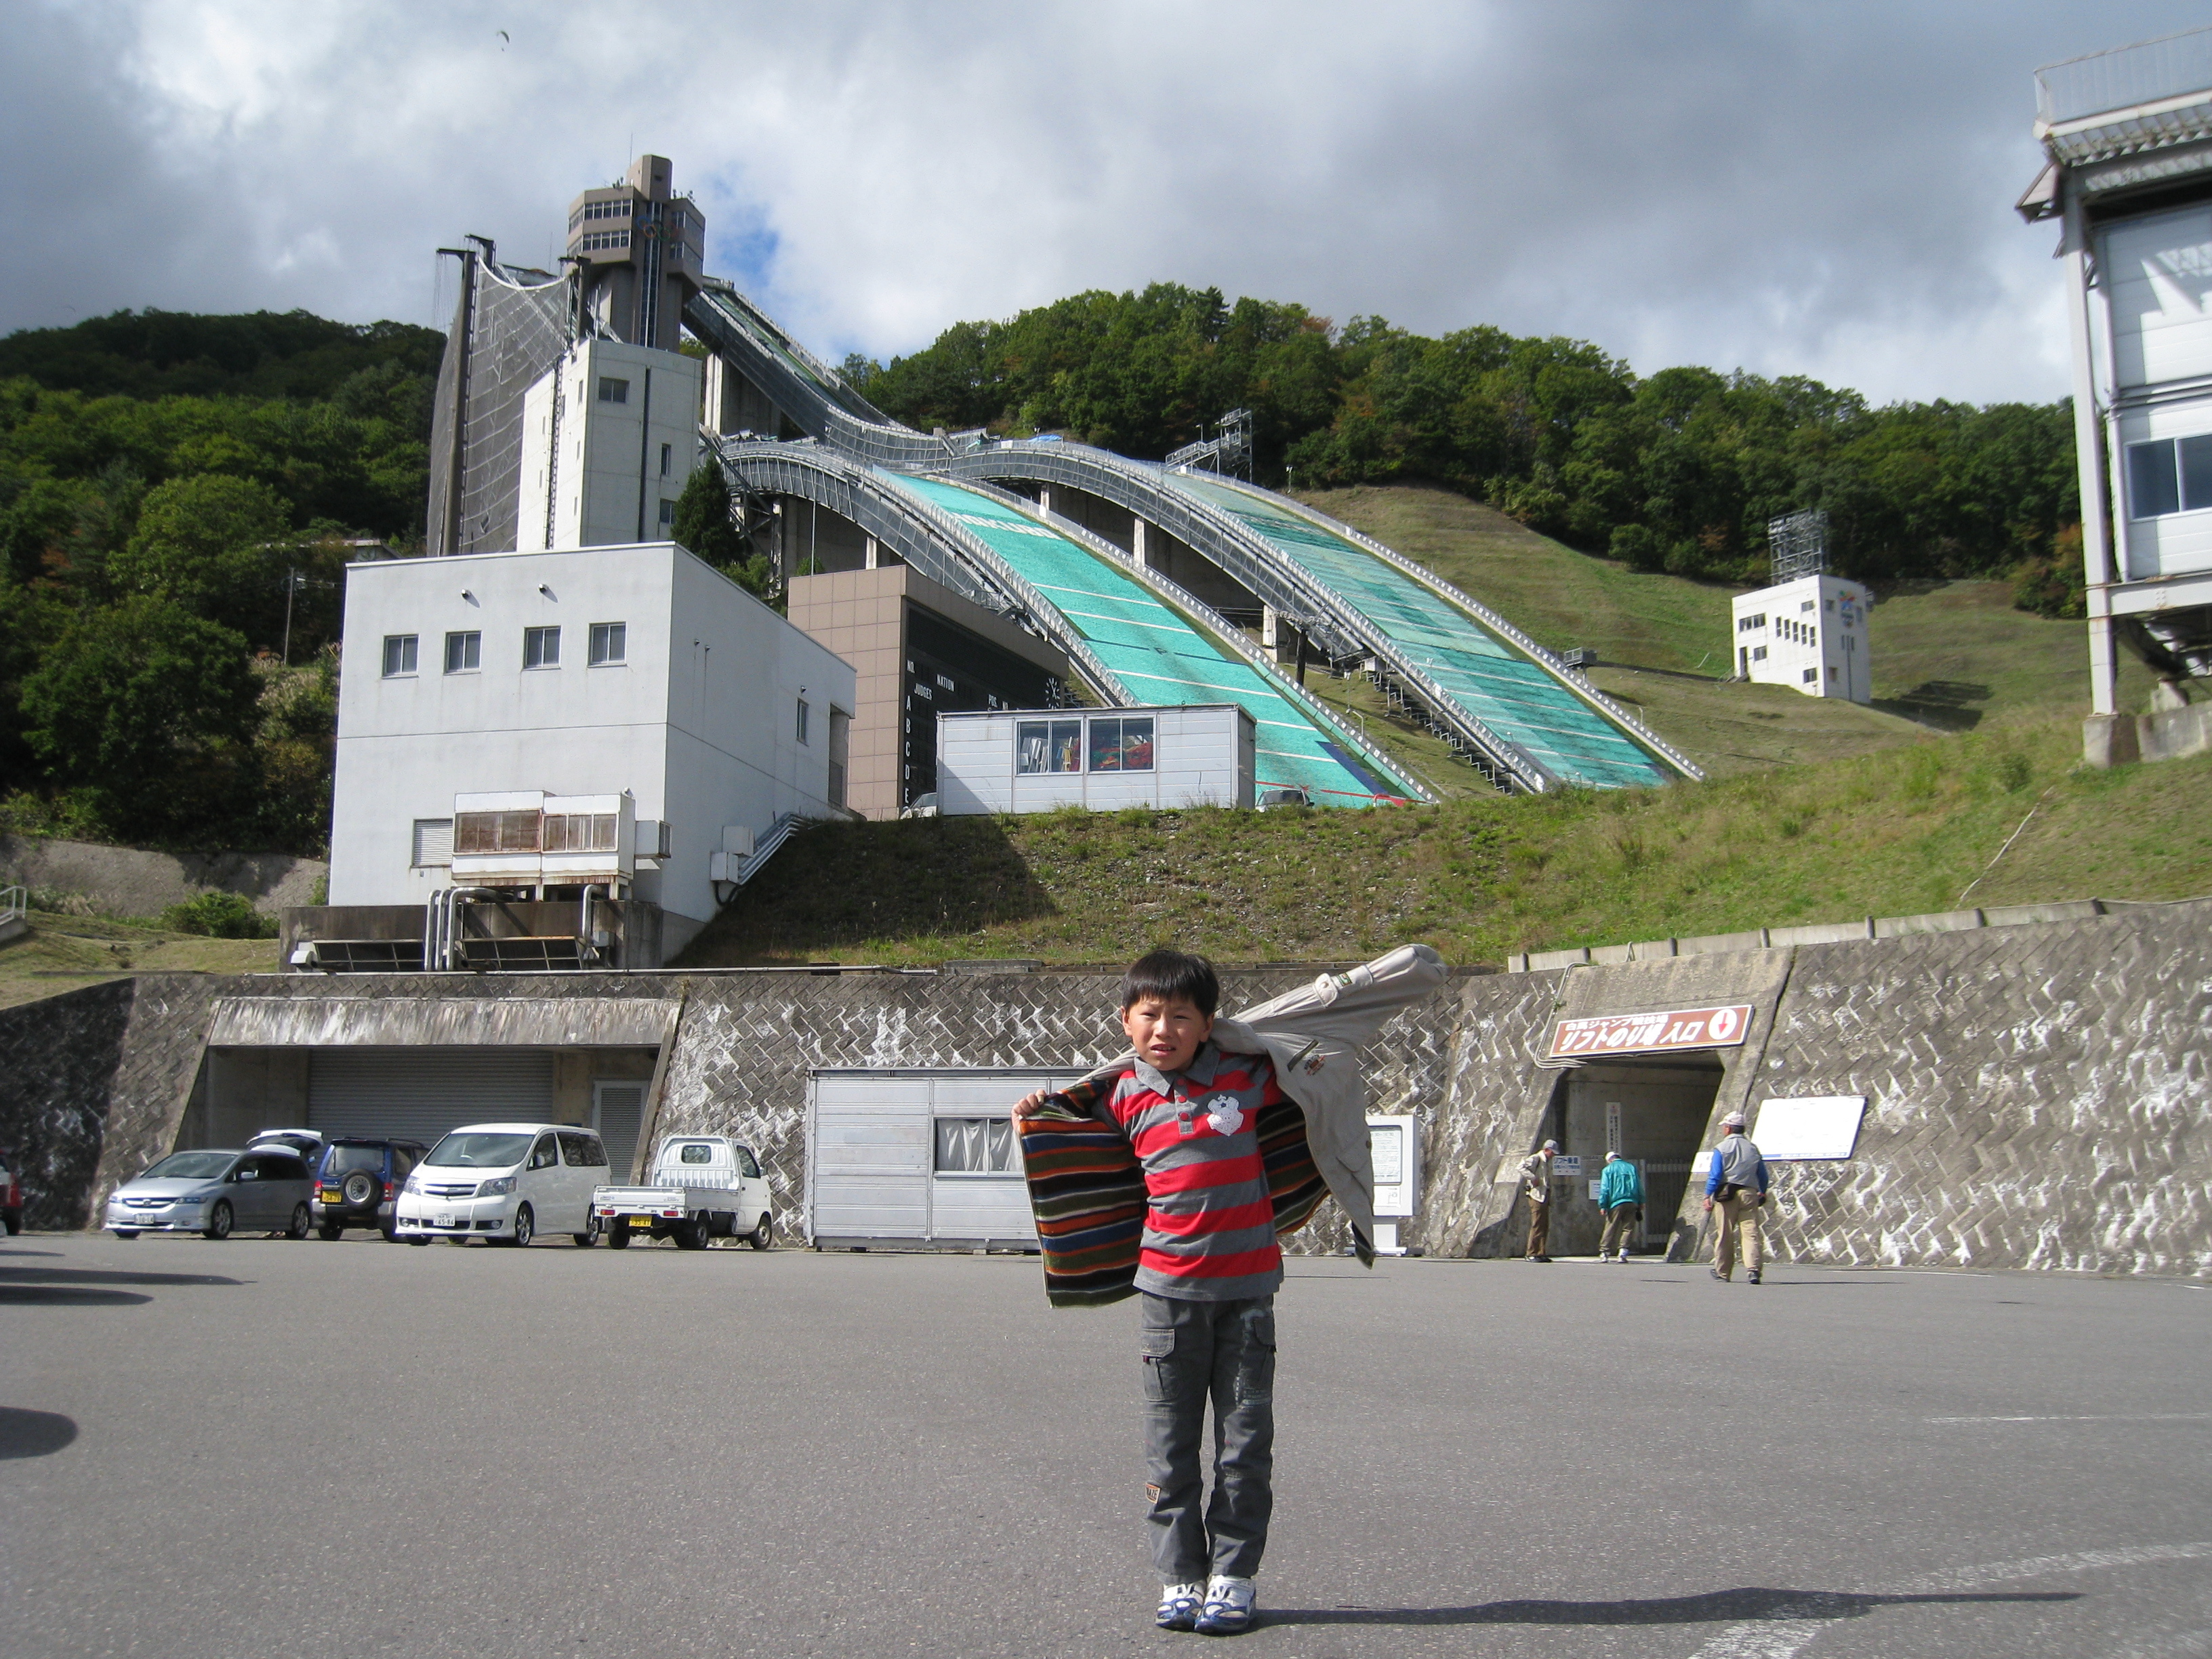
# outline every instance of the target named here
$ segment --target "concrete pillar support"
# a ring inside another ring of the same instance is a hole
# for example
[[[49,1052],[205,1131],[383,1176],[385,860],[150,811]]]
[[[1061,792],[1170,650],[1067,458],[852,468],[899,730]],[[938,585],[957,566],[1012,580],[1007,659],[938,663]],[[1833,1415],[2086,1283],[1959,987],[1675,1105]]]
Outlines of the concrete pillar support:
[[[1052,488],[1049,484],[1040,485],[1038,501],[1041,510],[1048,514],[1055,511]]]
[[[864,568],[873,570],[880,568],[879,544],[873,535],[866,537],[865,545]]]
[[[1134,517],[1132,522],[1132,552],[1134,563],[1141,569],[1152,569],[1148,542],[1148,524],[1140,517]]]

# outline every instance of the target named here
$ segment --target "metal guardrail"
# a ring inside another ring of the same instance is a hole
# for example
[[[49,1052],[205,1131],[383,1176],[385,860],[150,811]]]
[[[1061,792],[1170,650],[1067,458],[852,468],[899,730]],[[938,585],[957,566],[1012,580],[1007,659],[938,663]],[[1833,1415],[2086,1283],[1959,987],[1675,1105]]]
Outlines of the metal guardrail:
[[[2039,118],[2045,124],[2054,125],[2200,92],[2212,93],[2212,30],[2201,29],[2044,66],[2036,71]]]
[[[1486,627],[1510,641],[1607,720],[1626,727],[1637,739],[1692,780],[1704,781],[1705,772],[1630,711],[1617,702],[1515,625],[1443,578],[1372,538],[1286,496],[1269,495],[1266,499],[1285,505],[1310,521],[1350,541],[1434,591],[1450,604],[1468,612]]]
[[[0,925],[24,919],[27,909],[27,889],[22,885],[12,885],[0,890]]]
[[[713,450],[729,474],[746,485],[815,501],[851,520],[929,579],[1036,632],[1066,655],[1090,690],[1109,706],[1127,706],[1139,701],[1118,680],[1054,604],[1011,568],[973,530],[926,501],[879,477],[867,466],[823,447],[723,440]]]
[[[738,864],[736,884],[741,886],[747,883],[807,820],[796,812],[786,812],[778,817],[766,833],[756,840],[754,852]]]
[[[1389,778],[1397,778],[1424,804],[1437,799],[1364,735],[1354,732],[1322,703],[1290,678],[1230,621],[1201,599],[1168,578],[1136,562],[1133,555],[1085,526],[1056,513],[1044,512],[1030,500],[993,483],[963,480],[964,486],[982,491],[1033,517],[1139,580],[1171,607],[1183,611],[1239,654],[1275,690],[1324,730],[1364,756]]]

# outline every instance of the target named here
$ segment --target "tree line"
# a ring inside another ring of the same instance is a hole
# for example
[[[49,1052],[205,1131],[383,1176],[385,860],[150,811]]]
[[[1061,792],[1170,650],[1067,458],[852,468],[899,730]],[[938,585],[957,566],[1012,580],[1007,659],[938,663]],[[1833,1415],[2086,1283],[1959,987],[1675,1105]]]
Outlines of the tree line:
[[[854,356],[846,373],[884,410],[912,425],[1065,435],[1157,459],[1234,406],[1253,410],[1260,482],[1302,489],[1420,479],[1486,500],[1540,532],[1641,569],[1732,582],[1764,580],[1768,521],[1803,508],[1827,511],[1836,569],[1871,581],[2013,575],[2031,609],[2079,607],[2079,576],[2053,557],[2079,514],[2069,404],[1869,404],[1856,393],[1808,380],[1673,367],[1644,377],[1589,343],[1474,327],[1431,339],[1365,316],[1339,327],[1302,307],[1158,283],[1138,293],[1087,292],[995,322],[956,323],[926,349],[884,365]]]
[[[66,328],[20,331],[0,341],[0,817],[12,827],[155,844],[267,848],[318,854],[326,846],[343,566],[363,538],[421,550],[429,419],[441,334],[398,323],[347,325],[300,313],[230,317],[124,312]]]

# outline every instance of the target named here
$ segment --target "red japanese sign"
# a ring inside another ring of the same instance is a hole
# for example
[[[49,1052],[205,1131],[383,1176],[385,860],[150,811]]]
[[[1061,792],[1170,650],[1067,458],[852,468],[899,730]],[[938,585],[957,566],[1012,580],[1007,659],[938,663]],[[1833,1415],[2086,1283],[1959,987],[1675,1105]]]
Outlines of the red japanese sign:
[[[1555,1027],[1549,1058],[1611,1054],[1621,1054],[1735,1046],[1743,1042],[1753,1010],[1749,1004],[1726,1006],[1565,1019]]]

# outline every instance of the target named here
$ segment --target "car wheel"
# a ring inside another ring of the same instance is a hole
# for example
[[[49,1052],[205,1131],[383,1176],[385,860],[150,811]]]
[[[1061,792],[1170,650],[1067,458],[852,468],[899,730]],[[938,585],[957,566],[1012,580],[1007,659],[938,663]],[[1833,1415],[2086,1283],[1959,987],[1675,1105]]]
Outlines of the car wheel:
[[[628,1248],[631,1242],[631,1231],[626,1224],[611,1228],[606,1232],[606,1240],[610,1249],[621,1249]]]
[[[430,1237],[424,1234],[411,1234],[407,1236],[404,1242],[410,1245],[428,1247],[431,1241]]]
[[[343,1228],[335,1225],[323,1224],[315,1229],[319,1237],[325,1242],[337,1242],[342,1238]]]
[[[679,1249],[700,1250],[707,1248],[712,1238],[712,1220],[708,1216],[702,1215],[680,1224],[674,1236]]]
[[[0,1211],[0,1225],[3,1225],[6,1235],[11,1237],[19,1236],[21,1231],[21,1218],[20,1210]]]
[[[763,1212],[756,1227],[747,1237],[747,1242],[752,1249],[763,1252],[771,1248],[773,1242],[773,1224],[770,1214]]]
[[[394,1227],[385,1224],[378,1229],[384,1242],[398,1242],[398,1236]]]
[[[365,1170],[355,1170],[348,1174],[343,1184],[342,1194],[345,1204],[356,1210],[370,1204],[376,1184],[374,1177]]]
[[[598,1243],[602,1229],[602,1220],[596,1212],[587,1214],[586,1229],[572,1235],[575,1245],[580,1248],[591,1248]]]
[[[135,1240],[139,1235],[138,1231],[116,1231],[113,1236],[120,1239]]]
[[[290,1239],[305,1240],[312,1229],[312,1212],[309,1206],[303,1201],[296,1205],[283,1236]]]
[[[204,1237],[218,1241],[228,1239],[231,1235],[234,1223],[233,1206],[228,1200],[219,1200],[212,1209],[207,1226],[204,1230]]]
[[[526,1247],[534,1237],[534,1215],[530,1206],[526,1204],[518,1207],[514,1221],[510,1242],[514,1247]]]

